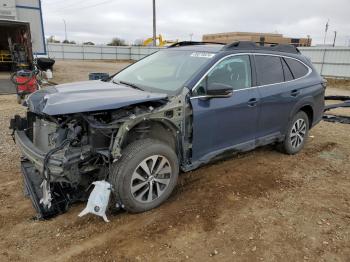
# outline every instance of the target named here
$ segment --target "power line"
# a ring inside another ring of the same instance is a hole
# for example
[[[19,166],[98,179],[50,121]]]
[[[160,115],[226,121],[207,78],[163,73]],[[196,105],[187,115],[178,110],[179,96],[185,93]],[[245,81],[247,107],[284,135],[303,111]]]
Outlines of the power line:
[[[72,3],[69,5],[61,6],[65,9],[68,9],[72,7],[78,7],[75,5],[79,5],[85,2],[86,2],[86,0],[82,0],[80,1],[76,1]]]
[[[91,8],[106,4],[110,3],[116,0],[106,0],[99,3],[94,4],[85,6],[65,7],[62,9],[55,10],[53,13],[60,13],[62,12],[82,10]]]
[[[70,1],[54,0],[48,1],[50,0],[44,0],[46,1],[42,1],[43,6],[49,6],[54,5],[55,7],[55,9],[65,9],[75,5],[80,4],[85,2],[87,2],[83,0],[79,1],[80,0],[72,2]]]

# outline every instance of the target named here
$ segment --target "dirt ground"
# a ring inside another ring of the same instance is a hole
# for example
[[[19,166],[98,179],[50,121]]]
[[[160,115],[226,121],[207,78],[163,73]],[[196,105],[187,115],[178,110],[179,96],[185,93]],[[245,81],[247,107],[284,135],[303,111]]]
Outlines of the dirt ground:
[[[53,75],[54,75],[53,81],[57,83],[67,83],[75,81],[83,81],[88,80],[89,73],[97,72],[98,73],[107,73],[111,75],[119,71],[130,64],[130,62],[112,61],[108,62],[104,61],[91,61],[69,60],[57,60],[55,64],[54,69]]]
[[[67,213],[47,221],[39,221],[32,219],[35,214],[30,201],[23,196],[22,181],[19,165],[20,155],[10,136],[8,125],[9,120],[15,113],[23,113],[24,109],[16,103],[14,95],[0,96],[0,207],[0,261],[350,261],[350,125],[322,122],[311,131],[308,143],[300,155],[288,156],[277,152],[271,145],[199,169],[195,171],[181,175],[176,189],[168,201],[159,208],[140,214],[130,214],[123,212],[108,215],[111,223],[105,223],[101,218],[90,215],[80,218],[76,215],[86,206],[82,204],[74,205]],[[56,79],[68,82],[76,69],[84,79],[90,70],[101,72],[110,72],[122,64],[107,63],[103,66],[88,63],[72,69],[78,62],[57,62]],[[350,91],[330,88],[326,91],[330,94],[350,94]],[[350,111],[342,108],[341,112]]]

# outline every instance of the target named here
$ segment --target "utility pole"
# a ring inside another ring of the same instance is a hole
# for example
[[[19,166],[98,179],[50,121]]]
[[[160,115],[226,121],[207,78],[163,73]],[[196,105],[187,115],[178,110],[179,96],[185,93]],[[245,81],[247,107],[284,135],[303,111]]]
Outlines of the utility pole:
[[[153,46],[156,46],[156,4],[155,0],[153,0]]]
[[[327,49],[325,45],[326,41],[327,32],[329,27],[329,18],[325,26],[325,30],[324,43],[324,49],[322,59],[321,67],[320,71],[320,75],[322,76],[323,70],[325,59],[326,51]]]
[[[192,41],[192,39],[194,34],[192,33],[189,34],[190,38],[191,43]]]
[[[65,32],[65,40],[68,40],[67,36],[67,32],[66,23],[65,19],[63,19]]]
[[[325,32],[323,45],[324,44],[325,46],[327,33],[329,27],[329,18],[325,26]]]
[[[335,44],[337,35],[337,31],[334,31],[334,38],[333,43],[333,47],[335,47]]]

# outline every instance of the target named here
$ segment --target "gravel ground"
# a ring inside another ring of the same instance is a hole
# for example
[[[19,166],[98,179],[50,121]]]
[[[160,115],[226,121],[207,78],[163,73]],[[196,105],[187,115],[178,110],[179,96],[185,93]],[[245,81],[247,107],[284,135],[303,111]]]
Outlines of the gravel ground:
[[[112,61],[109,62],[95,61],[67,60],[57,60],[55,64],[54,69],[53,75],[54,75],[53,81],[57,83],[67,83],[77,81],[81,81],[88,80],[89,73],[97,72],[100,73],[108,73],[111,75],[119,71],[130,64],[130,62]]]
[[[22,182],[19,166],[20,155],[11,138],[8,128],[9,119],[16,113],[23,114],[25,109],[16,104],[14,96],[8,95],[0,97],[0,206],[0,261],[218,261],[350,261],[350,125],[322,122],[311,130],[309,140],[304,150],[299,155],[289,156],[279,153],[271,146],[265,147],[212,164],[181,176],[176,190],[165,204],[152,211],[136,215],[122,212],[118,214],[109,214],[110,223],[104,223],[102,219],[94,216],[76,217],[84,207],[84,203],[75,205],[66,213],[48,221],[37,221],[32,219],[35,213],[29,200],[23,197]],[[73,73],[64,62],[58,62],[55,74],[57,78],[69,79],[65,72]],[[328,88],[328,93],[350,94],[347,90]],[[118,65],[108,63],[104,69],[95,68],[99,71],[114,70]],[[80,68],[82,80],[88,71],[85,62]]]

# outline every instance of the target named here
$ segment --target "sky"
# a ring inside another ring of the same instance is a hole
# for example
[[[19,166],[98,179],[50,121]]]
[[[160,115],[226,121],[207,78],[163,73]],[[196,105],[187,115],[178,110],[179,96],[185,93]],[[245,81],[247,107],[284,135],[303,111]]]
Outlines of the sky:
[[[350,44],[350,0],[239,0],[156,0],[157,20],[157,34],[162,34],[166,40],[190,40],[190,35],[193,34],[193,40],[201,40],[203,34],[213,33],[243,31],[250,32],[280,33],[286,36],[295,37],[305,37],[309,35],[313,40],[312,44],[323,44],[325,32],[325,24],[329,21],[326,44],[332,44],[335,30],[337,33],[336,45],[344,46]],[[68,40],[79,43],[91,41],[97,44],[108,43],[114,37],[125,39],[129,44],[138,39],[146,39],[152,36],[152,0],[42,0],[43,15],[46,38],[52,35],[59,40],[64,40],[64,20],[66,20]]]

